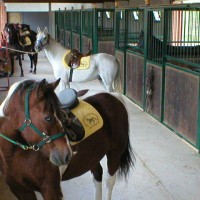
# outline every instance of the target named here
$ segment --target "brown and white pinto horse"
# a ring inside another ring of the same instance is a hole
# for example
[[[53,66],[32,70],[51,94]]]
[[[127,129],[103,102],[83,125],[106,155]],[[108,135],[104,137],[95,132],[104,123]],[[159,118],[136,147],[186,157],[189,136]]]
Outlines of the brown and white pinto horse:
[[[60,80],[50,84],[45,81],[37,82],[29,80],[23,82],[14,84],[10,89],[8,95],[0,107],[0,169],[5,180],[16,197],[21,200],[34,200],[36,199],[34,191],[39,191],[45,200],[58,199],[62,199],[62,194],[59,182],[61,178],[58,167],[54,166],[67,165],[72,156],[72,151],[62,125],[62,119],[63,113],[60,109],[60,103],[54,91]],[[57,183],[56,187],[53,186]]]
[[[62,176],[62,180],[68,180],[80,176],[88,171],[92,172],[95,189],[94,199],[97,200],[103,200],[101,199],[111,200],[112,191],[114,186],[117,174],[122,176],[127,177],[130,171],[130,169],[134,164],[134,157],[131,146],[129,138],[129,123],[128,114],[120,94],[114,93],[118,95],[114,95],[104,92],[95,94],[90,97],[90,91],[88,91],[87,97],[82,99],[91,105],[99,112],[102,117],[104,122],[102,128],[97,131],[93,134],[80,142],[72,146],[73,151],[77,151],[77,153],[73,156],[68,165]],[[105,155],[107,158],[107,165],[108,173],[107,171],[106,190],[106,198],[102,198],[102,187],[103,169],[100,162]]]
[[[72,151],[63,137],[44,145],[41,149],[36,152],[30,150],[26,151],[12,144],[4,138],[0,139],[0,151],[1,149],[0,163],[5,179],[13,192],[21,200],[37,200],[33,191],[39,191],[45,200],[61,200],[63,195],[60,186],[60,181],[68,180],[79,176],[89,171],[93,173],[93,180],[95,184],[95,200],[102,200],[102,181],[103,169],[100,163],[101,159],[106,155],[107,159],[108,173],[106,199],[111,200],[112,191],[117,173],[120,175],[127,177],[131,167],[134,163],[134,157],[130,143],[129,136],[129,123],[127,110],[122,102],[116,97],[108,93],[100,93],[84,98],[84,101],[93,106],[100,114],[103,120],[103,126],[90,136],[79,142],[72,145]],[[6,108],[4,102],[3,104],[5,116],[0,118],[0,132],[6,134],[12,139],[27,145],[40,144],[41,139],[31,129],[31,127],[24,128],[21,124],[25,117],[24,112],[24,97],[27,89],[23,90],[19,89],[25,87],[17,87],[19,88],[8,102]],[[30,96],[30,114],[33,124],[46,133],[50,136],[52,133],[61,132],[60,124],[56,122],[59,118],[63,121],[59,108],[53,109],[57,99],[47,98],[48,95],[54,95],[53,90],[48,91],[49,85],[33,83],[36,85]],[[52,164],[52,162],[57,165],[62,165],[59,168]],[[71,158],[71,152],[77,152]],[[9,125],[6,123],[9,119]],[[12,103],[14,99],[16,103]],[[66,127],[70,130],[70,126]],[[63,127],[65,128],[64,122]]]

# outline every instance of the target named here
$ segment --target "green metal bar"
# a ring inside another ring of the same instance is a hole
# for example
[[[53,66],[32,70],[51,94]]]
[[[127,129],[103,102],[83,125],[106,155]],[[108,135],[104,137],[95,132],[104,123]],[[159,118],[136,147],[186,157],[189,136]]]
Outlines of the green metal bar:
[[[198,150],[198,153],[200,153],[200,76],[199,79],[199,87],[198,102],[198,110],[197,125],[197,141],[196,145]]]
[[[127,77],[127,66],[126,51],[127,47],[128,35],[125,33],[128,33],[128,11],[126,10],[124,11],[125,23],[126,21],[125,25],[125,29],[124,32],[125,36],[124,41],[124,82],[123,93],[126,94],[126,87],[127,83],[126,85]]]
[[[93,49],[93,53],[98,53],[98,30],[97,32],[98,28],[98,11],[95,7],[92,13],[93,17],[91,18],[93,19],[92,24],[92,44],[93,48],[91,49]]]
[[[80,29],[79,33],[80,45],[79,47],[81,52],[82,52],[83,44],[82,46],[83,38],[82,40],[83,28],[83,20],[82,22],[83,18],[82,9],[80,12]]]
[[[149,12],[150,11],[146,8],[144,8],[144,24],[147,26],[144,26],[144,64],[143,69],[144,67],[143,74],[143,88],[142,101],[143,103],[142,108],[145,112],[146,110],[146,78],[147,58],[148,55],[147,50],[148,52],[147,37],[148,31],[150,27],[150,24],[148,16]]]
[[[162,48],[163,52],[162,65],[162,79],[161,100],[161,117],[160,121],[162,122],[164,121],[165,107],[165,77],[166,79],[165,75],[166,67],[165,68],[166,64],[166,57],[165,57],[167,52],[167,48],[168,32],[167,32],[169,16],[168,15],[168,10],[164,10],[164,28],[163,32],[165,33],[163,39],[163,50]]]

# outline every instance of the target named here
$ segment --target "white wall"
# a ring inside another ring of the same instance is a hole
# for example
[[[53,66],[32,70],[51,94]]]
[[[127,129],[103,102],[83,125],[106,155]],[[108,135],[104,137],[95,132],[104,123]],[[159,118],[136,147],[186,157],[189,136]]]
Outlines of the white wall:
[[[27,4],[23,3],[5,3],[7,13],[8,12],[41,12],[39,11],[44,12],[48,12],[49,8],[48,3],[25,3]]]
[[[11,3],[5,3],[6,8],[7,12],[46,12],[50,11],[49,8],[49,4],[47,3]],[[72,7],[75,9],[79,9],[84,8],[82,9],[95,8],[103,8],[103,4],[101,3],[86,3],[88,4],[80,3],[73,3],[75,4],[69,3],[52,3],[51,6],[51,11],[59,10],[59,8],[62,10],[67,9],[71,9]]]

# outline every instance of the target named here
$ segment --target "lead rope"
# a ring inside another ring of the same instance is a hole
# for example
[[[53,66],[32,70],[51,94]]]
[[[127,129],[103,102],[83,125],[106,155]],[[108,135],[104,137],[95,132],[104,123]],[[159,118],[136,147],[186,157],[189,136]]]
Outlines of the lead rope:
[[[23,53],[26,53],[34,55],[35,54],[39,52],[31,52],[18,50],[4,46],[0,47],[3,49],[13,50],[12,51]]]

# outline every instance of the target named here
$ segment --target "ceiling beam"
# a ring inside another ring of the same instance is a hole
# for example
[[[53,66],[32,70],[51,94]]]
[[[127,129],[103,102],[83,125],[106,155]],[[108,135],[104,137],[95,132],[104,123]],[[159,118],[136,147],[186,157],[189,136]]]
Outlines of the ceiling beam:
[[[4,3],[96,3],[111,2],[115,2],[115,0],[3,0]]]

